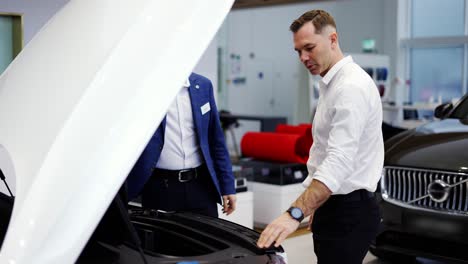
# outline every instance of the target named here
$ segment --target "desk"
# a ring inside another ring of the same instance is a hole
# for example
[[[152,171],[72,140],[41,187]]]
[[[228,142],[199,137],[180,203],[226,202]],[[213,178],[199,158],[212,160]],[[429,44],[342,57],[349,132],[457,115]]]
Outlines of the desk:
[[[409,120],[404,120],[404,116],[403,112],[404,110],[425,111],[423,110],[429,111],[433,111],[440,104],[436,103],[418,103],[411,105],[392,105],[383,103],[383,109],[384,121],[395,126],[410,129],[419,126],[429,121],[423,119]]]
[[[407,129],[412,129],[427,123],[429,121],[427,120],[402,120],[398,125],[399,127]]]
[[[434,103],[416,103],[418,104],[408,105],[403,105],[399,106],[387,104],[383,104],[383,110],[391,111],[406,110],[432,110],[432,111],[440,104]]]
[[[222,113],[220,113],[220,118],[221,120],[226,119],[237,119],[241,120],[258,121],[260,122],[260,131],[263,132],[270,132],[275,131],[277,125],[280,124],[286,124],[287,122],[287,118],[285,117],[275,117],[261,116],[241,115]]]

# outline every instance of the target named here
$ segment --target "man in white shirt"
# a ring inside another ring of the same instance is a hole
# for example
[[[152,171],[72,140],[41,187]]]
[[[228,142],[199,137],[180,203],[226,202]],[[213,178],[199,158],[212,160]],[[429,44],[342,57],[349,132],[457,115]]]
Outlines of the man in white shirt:
[[[236,209],[236,200],[234,178],[232,171],[232,167],[226,146],[213,93],[213,88],[210,80],[203,76],[192,73],[168,110],[167,115],[161,123],[130,173],[127,179],[129,199],[132,199],[141,193],[143,207],[168,211],[187,211],[217,217],[217,203],[223,204],[223,212],[228,215]]]
[[[298,228],[299,224],[304,217],[310,216],[310,227],[313,233],[314,249],[319,263],[362,263],[371,241],[377,235],[380,218],[380,213],[373,194],[379,181],[383,165],[384,151],[381,128],[382,122],[382,108],[379,93],[372,78],[354,62],[350,56],[345,57],[340,48],[334,19],[330,14],[322,10],[312,10],[304,14],[293,22],[290,27],[294,37],[294,47],[301,61],[312,75],[321,75],[320,96],[313,124],[313,143],[307,165],[309,173],[308,179],[304,183],[307,187],[303,194],[294,202],[288,210],[270,224],[262,233],[258,243],[258,247],[268,247],[274,242],[278,247],[284,239]]]

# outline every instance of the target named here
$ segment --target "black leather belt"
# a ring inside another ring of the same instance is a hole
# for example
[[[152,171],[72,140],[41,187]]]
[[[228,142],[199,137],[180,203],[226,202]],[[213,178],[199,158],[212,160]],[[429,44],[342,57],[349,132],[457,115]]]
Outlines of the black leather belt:
[[[195,168],[178,170],[165,170],[167,169],[154,168],[153,172],[153,176],[157,178],[163,178],[171,180],[176,180],[182,183],[191,181],[201,176],[205,171],[206,166],[204,164],[200,166]]]
[[[343,194],[333,195],[328,199],[331,201],[347,201],[351,202],[356,201],[360,201],[367,200],[373,197],[374,197],[374,193],[368,191],[364,189],[359,189],[347,194]]]

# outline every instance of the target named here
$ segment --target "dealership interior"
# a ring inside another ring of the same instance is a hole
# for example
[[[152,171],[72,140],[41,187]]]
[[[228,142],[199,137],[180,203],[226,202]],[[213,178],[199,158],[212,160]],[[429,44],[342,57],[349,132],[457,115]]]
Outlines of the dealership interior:
[[[373,80],[382,104],[382,134],[385,154],[375,196],[380,212],[379,231],[362,262],[367,264],[424,263],[424,264],[468,263],[468,0],[235,0],[192,71],[208,78],[212,84],[224,141],[232,164],[238,208],[230,216],[223,213],[221,205],[218,205],[219,218],[224,219],[212,225],[233,228],[224,223],[227,221],[241,227],[251,243],[276,218],[284,213],[305,190],[303,183],[309,175],[308,164],[309,152],[314,143],[314,116],[320,104],[321,76],[312,75],[299,59],[293,43],[293,34],[289,28],[292,21],[311,9],[323,9],[335,18],[341,51],[350,56]],[[299,227],[281,245],[283,250],[266,251],[223,242],[225,232],[213,231],[209,240],[200,238],[209,235],[186,234],[191,237],[183,241],[176,231],[151,236],[148,225],[136,224],[138,249],[134,254],[138,260],[107,263],[289,263],[289,264],[317,263],[312,233],[308,228],[309,218],[301,219]],[[0,73],[12,71],[46,43],[39,36],[65,16],[55,16],[60,13],[70,13],[80,0],[0,0]],[[8,170],[2,160],[10,147],[0,131],[0,174],[10,185],[0,186],[0,192],[13,198],[20,179],[8,181]],[[5,95],[3,89],[14,78],[4,74],[0,78],[0,102]],[[11,213],[0,213],[0,226],[7,228]],[[178,253],[167,248],[184,243],[188,253]],[[129,201],[126,207],[141,207],[141,196]],[[122,224],[131,233],[135,230],[126,215]],[[83,11],[91,17],[100,12],[106,16],[105,4],[101,4],[99,12]],[[223,252],[239,262],[226,261],[214,253]],[[104,221],[114,204],[113,202],[96,230],[105,224]],[[63,37],[57,36],[52,40],[59,47]],[[158,243],[172,245],[152,250]],[[185,49],[189,50],[194,43],[185,43]],[[116,202],[116,206],[122,214],[122,206]],[[282,260],[273,261],[275,253]],[[202,114],[211,110],[201,107]],[[21,216],[13,209],[13,217]],[[157,230],[167,230],[169,224]],[[22,165],[13,160],[14,167]],[[137,13],[129,9],[129,14]]]

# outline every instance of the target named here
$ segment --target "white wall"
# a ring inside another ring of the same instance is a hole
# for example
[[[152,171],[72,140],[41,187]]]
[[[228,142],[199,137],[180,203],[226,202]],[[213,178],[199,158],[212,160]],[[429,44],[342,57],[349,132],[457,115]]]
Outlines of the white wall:
[[[217,70],[218,69],[217,62],[218,57],[217,50],[217,42],[216,37],[209,45],[196,66],[193,72],[203,75],[211,80],[215,94],[215,98],[217,98],[218,81],[218,77]]]
[[[385,41],[384,20],[386,10],[384,10],[384,3],[389,0],[349,0],[347,1],[337,1],[334,5],[334,12],[332,14],[336,21],[340,38],[340,43],[341,47],[344,52],[355,53],[361,52],[361,43],[363,39],[371,38],[376,40],[376,48],[379,53],[385,53],[384,48]]]
[[[387,15],[385,0],[349,0],[347,1],[329,1],[236,10],[231,11],[225,24],[228,62],[224,67],[231,67],[229,59],[230,54],[237,54],[241,56],[241,71],[237,76],[246,76],[246,84],[236,84],[229,83],[235,76],[227,76],[227,86],[223,87],[223,93],[228,99],[223,107],[228,109],[234,113],[276,116],[287,116],[290,123],[297,123],[309,121],[310,115],[306,112],[308,107],[303,105],[304,96],[308,96],[307,87],[307,73],[299,61],[293,48],[292,33],[288,31],[291,22],[305,12],[312,9],[323,9],[331,13],[336,20],[342,50],[347,53],[357,53],[361,51],[361,40],[369,38],[376,39],[376,47],[379,53],[385,53],[387,39],[385,31],[390,30],[385,24]],[[257,76],[260,72],[265,76],[261,79]],[[394,10],[389,13],[394,15]],[[253,59],[250,54],[254,55]]]

